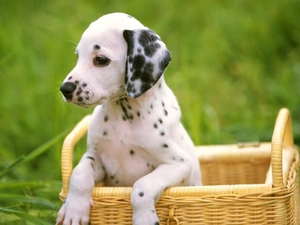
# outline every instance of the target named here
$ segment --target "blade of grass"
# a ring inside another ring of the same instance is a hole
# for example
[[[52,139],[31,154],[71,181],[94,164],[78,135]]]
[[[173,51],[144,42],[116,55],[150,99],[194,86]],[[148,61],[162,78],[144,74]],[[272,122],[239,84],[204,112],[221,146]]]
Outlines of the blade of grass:
[[[25,155],[23,155],[19,157],[13,162],[9,165],[1,172],[0,173],[0,178],[10,171],[11,171],[15,168],[21,163],[24,161],[25,157]]]
[[[41,219],[26,213],[19,211],[9,209],[5,208],[0,208],[0,212],[1,212],[9,214],[13,214],[20,218],[21,219],[26,220],[26,221],[36,225],[51,225],[51,223],[49,223]]]
[[[67,134],[70,130],[71,129],[67,129],[56,136],[52,139],[40,146],[33,150],[32,152],[25,156],[22,156],[20,157],[8,166],[1,172],[0,173],[0,179],[5,175],[10,172],[14,170],[18,167],[31,160],[35,158],[46,151],[47,150],[58,141]]]
[[[0,202],[9,202],[24,203],[33,204],[41,206],[45,208],[52,209],[56,209],[56,205],[52,203],[47,200],[39,198],[33,197],[29,197],[21,195],[9,194],[0,194]]]

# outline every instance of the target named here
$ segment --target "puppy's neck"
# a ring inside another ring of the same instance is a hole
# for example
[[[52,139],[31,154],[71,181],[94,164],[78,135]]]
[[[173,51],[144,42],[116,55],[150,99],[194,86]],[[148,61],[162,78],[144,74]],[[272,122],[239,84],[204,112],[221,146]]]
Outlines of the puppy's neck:
[[[133,122],[138,118],[143,119],[147,118],[158,111],[164,113],[164,109],[165,105],[171,105],[179,110],[176,99],[169,96],[174,96],[172,92],[167,85],[164,80],[163,75],[156,84],[151,88],[140,96],[136,98],[132,98],[126,97],[119,99],[115,101],[110,101],[108,104],[109,108],[115,112],[119,111],[124,121],[128,121]]]

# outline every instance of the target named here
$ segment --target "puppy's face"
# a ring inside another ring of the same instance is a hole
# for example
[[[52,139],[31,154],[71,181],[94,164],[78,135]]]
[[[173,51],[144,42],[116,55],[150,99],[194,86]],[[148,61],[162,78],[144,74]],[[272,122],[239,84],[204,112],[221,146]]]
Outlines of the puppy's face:
[[[60,89],[63,94],[65,100],[82,107],[87,107],[105,103],[106,101],[118,99],[127,96],[134,98],[138,97],[152,87],[160,78],[171,59],[170,54],[166,47],[157,34],[145,27],[138,21],[129,15],[121,13],[112,13],[104,16],[91,24],[83,34],[79,43],[76,49],[78,60],[76,66],[68,75],[64,81]]]
[[[115,13],[102,17],[91,24],[83,34],[75,52],[78,58],[77,64],[72,71],[68,74],[61,87],[64,98],[67,102],[71,102],[81,107],[85,107],[102,104],[106,101],[116,98],[119,98],[126,95],[124,87],[125,68],[127,52],[127,44],[123,36],[123,32],[125,28],[133,29],[137,27],[143,27],[143,25],[133,18],[125,14]]]

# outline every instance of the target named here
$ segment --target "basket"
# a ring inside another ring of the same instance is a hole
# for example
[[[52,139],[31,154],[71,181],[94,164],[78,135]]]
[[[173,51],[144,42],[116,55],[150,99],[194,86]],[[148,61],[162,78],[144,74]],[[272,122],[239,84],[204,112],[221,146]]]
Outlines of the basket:
[[[232,145],[198,146],[197,151],[201,167],[204,186],[198,187],[171,187],[164,191],[160,199],[156,204],[156,210],[160,220],[160,225],[174,224],[187,225],[193,224],[202,225],[214,224],[219,225],[266,224],[279,225],[298,225],[300,220],[299,211],[299,188],[298,177],[299,157],[297,149],[293,142],[292,124],[289,111],[285,108],[280,110],[276,122],[271,143],[244,143]],[[128,225],[132,224],[132,208],[130,202],[131,187],[94,187],[92,195],[95,205],[91,208],[90,219],[91,224],[109,225],[108,224]],[[66,197],[69,187],[69,181],[72,171],[72,160],[73,148],[86,132],[90,121],[90,116],[86,116],[65,139],[62,150],[62,181],[63,185],[60,196],[63,201]]]

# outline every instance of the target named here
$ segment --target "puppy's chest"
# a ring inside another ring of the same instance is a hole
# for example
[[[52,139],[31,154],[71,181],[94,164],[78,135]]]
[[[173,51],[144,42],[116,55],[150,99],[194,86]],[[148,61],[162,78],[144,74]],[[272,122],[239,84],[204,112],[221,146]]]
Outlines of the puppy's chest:
[[[117,104],[113,107],[104,107],[98,115],[103,120],[97,131],[97,140],[95,140],[100,157],[105,169],[106,175],[104,183],[109,186],[132,186],[135,181],[149,173],[155,169],[159,162],[153,158],[151,156],[142,145],[140,137],[145,135],[148,131],[148,127],[147,126],[149,117],[145,117],[147,112],[123,102]]]
[[[104,182],[105,186],[131,186],[140,178],[153,171],[157,166],[158,162],[150,156],[144,148],[134,143],[134,137],[129,129],[126,133],[126,126],[120,125],[107,133],[106,138],[101,138],[98,143],[99,154],[104,167],[106,175]]]
[[[105,168],[106,174],[105,185],[118,186],[130,186],[138,179],[153,171],[160,163],[150,150],[157,143],[163,142],[163,140],[172,136],[170,124],[175,125],[179,123],[180,115],[180,111],[176,102],[171,105],[170,101],[156,100],[142,103],[144,105],[125,99],[116,101],[102,107],[95,115],[98,119],[97,129],[92,130],[98,134],[93,133],[94,138],[93,142],[97,143],[97,147],[100,157]]]
[[[138,146],[134,145],[127,145],[121,142],[118,144],[110,142],[105,142],[107,143],[101,146],[105,148],[101,152],[100,157],[104,167],[106,175],[104,182],[106,186],[131,186],[140,178],[153,171],[157,167],[158,163],[155,159],[151,158],[144,149]]]

